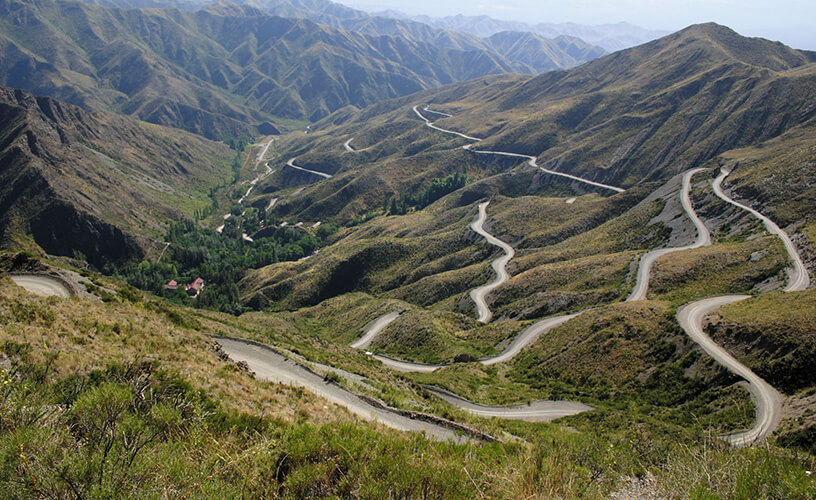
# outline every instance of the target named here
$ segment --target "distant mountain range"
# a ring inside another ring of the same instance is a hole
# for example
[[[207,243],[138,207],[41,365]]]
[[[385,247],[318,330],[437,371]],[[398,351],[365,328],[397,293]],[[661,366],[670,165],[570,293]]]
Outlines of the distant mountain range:
[[[76,257],[101,268],[108,264],[138,259],[150,253],[156,257],[163,246],[158,243],[163,237],[168,221],[190,218],[195,210],[204,211],[210,204],[211,189],[233,182],[232,162],[236,152],[221,144],[175,129],[156,126],[111,113],[92,113],[47,97],[36,97],[27,92],[0,87],[0,239],[4,248],[29,249],[39,247],[51,254]]]
[[[509,72],[530,73],[574,66],[603,54],[602,50],[576,39],[547,40],[532,34],[500,34],[485,40],[469,35],[437,30],[421,24],[375,18],[342,18],[370,26],[357,32],[340,29],[348,23],[319,10],[295,9],[289,1],[267,5],[264,12],[254,7],[221,2],[193,12],[193,3],[175,4],[186,8],[128,9],[62,1],[0,0],[0,84],[20,88],[95,110],[115,110],[150,122],[177,127],[215,139],[255,133],[253,124],[286,119],[315,121],[345,106],[365,107],[381,100],[476,77]],[[271,16],[268,11],[335,22],[318,25],[309,20]],[[412,36],[383,36],[391,30],[413,30]],[[143,5],[142,0],[109,2],[124,6]]]
[[[522,22],[498,20],[488,16],[470,16],[460,15],[437,18],[422,15],[412,16],[392,9],[374,13],[372,15],[397,19],[415,21],[444,30],[459,31],[481,37],[489,37],[502,31],[529,32],[548,38],[564,36],[579,38],[587,43],[599,46],[607,51],[612,52],[642,44],[668,34],[667,31],[645,29],[625,22],[599,25],[584,25],[572,23],[548,23],[530,24]]]

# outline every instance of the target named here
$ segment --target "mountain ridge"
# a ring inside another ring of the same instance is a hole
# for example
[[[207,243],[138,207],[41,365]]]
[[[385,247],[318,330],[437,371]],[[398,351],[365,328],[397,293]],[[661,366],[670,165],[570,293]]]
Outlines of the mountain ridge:
[[[551,38],[562,36],[578,37],[587,42],[601,47],[610,52],[617,51],[647,42],[665,35],[670,32],[659,30],[648,30],[625,22],[597,25],[584,25],[573,23],[545,23],[531,24],[520,21],[507,21],[496,19],[486,15],[474,16],[459,15],[440,17],[432,17],[423,15],[413,16],[394,10],[386,10],[372,14],[401,19],[410,19],[440,28],[466,32],[482,37],[489,37],[499,32],[505,31],[528,32]]]
[[[0,230],[5,247],[32,249],[36,245],[51,254],[83,259],[98,267],[140,259],[156,249],[156,240],[163,236],[168,221],[190,218],[193,210],[203,210],[210,202],[206,195],[210,189],[227,181],[232,175],[229,167],[230,151],[223,145],[210,142],[188,133],[133,121],[119,115],[91,113],[47,97],[36,97],[24,91],[0,87],[0,111],[3,117],[0,146],[0,214]]]

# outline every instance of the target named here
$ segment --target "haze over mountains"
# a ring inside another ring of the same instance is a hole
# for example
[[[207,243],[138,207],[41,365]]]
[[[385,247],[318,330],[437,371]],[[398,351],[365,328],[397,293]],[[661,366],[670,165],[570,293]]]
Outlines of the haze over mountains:
[[[489,37],[497,33],[507,31],[535,33],[546,38],[556,38],[562,36],[567,36],[579,38],[587,42],[601,47],[607,51],[612,52],[644,43],[668,34],[666,31],[644,29],[625,22],[611,24],[590,26],[573,23],[541,23],[532,25],[523,22],[498,20],[487,16],[471,16],[461,15],[436,18],[423,15],[412,16],[395,10],[388,10],[374,13],[374,15],[399,19],[406,19],[424,23],[440,29],[465,32],[481,37]]]
[[[2,83],[58,98],[87,108],[119,111],[151,122],[178,127],[218,139],[250,132],[253,124],[276,119],[316,120],[346,105],[363,107],[375,102],[451,82],[504,72],[532,72],[576,65],[599,54],[598,50],[578,40],[547,41],[534,36],[522,43],[498,39],[494,41],[453,34],[446,44],[426,34],[416,37],[388,37],[345,31],[304,21],[272,17],[250,7],[219,4],[194,12],[171,10],[128,10],[66,2],[34,2],[3,0],[0,39],[4,47],[2,65],[11,69],[3,75]]]

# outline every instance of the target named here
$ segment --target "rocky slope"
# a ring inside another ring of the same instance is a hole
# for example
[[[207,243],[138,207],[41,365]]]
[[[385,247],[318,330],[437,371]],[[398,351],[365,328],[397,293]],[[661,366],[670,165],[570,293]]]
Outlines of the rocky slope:
[[[37,97],[25,92],[2,87],[0,92],[0,228],[4,247],[40,248],[48,253],[84,259],[97,266],[141,258],[149,253],[155,258],[161,249],[154,240],[163,236],[167,222],[191,216],[194,210],[205,208],[210,202],[207,195],[212,187],[225,183],[232,178],[230,164],[233,154],[225,145],[210,142],[187,133],[138,122],[117,115],[88,112],[46,97]]]

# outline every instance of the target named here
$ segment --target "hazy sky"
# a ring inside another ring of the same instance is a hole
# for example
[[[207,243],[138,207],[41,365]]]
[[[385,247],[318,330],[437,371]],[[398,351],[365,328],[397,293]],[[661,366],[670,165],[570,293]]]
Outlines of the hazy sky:
[[[780,41],[798,48],[816,50],[816,0],[550,0],[334,0],[340,3],[370,11],[396,9],[411,14],[442,16],[459,14],[474,15],[487,15],[499,19],[526,21],[530,23],[545,22],[573,22],[581,24],[601,24],[625,21],[647,28],[675,31],[691,24],[712,21],[726,25],[747,36],[759,36]]]

